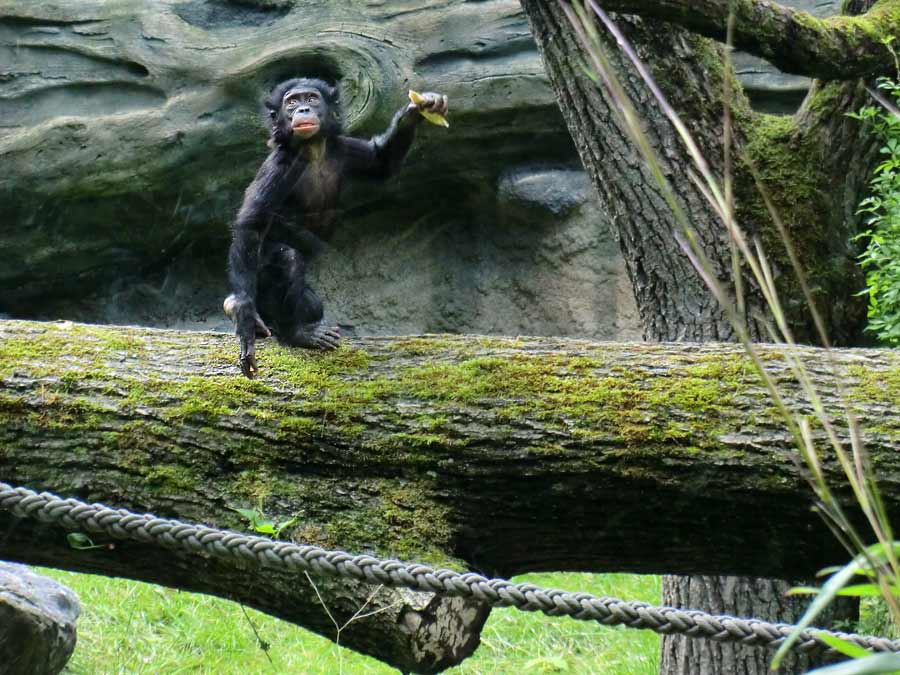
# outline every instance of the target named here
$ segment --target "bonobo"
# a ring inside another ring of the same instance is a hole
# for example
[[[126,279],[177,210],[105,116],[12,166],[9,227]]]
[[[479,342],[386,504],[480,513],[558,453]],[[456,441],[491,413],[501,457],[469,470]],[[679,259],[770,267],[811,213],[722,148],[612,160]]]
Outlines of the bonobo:
[[[365,176],[383,178],[395,172],[408,152],[423,110],[444,115],[448,109],[447,96],[433,93],[424,94],[417,104],[404,105],[394,116],[385,132],[368,140],[343,136],[336,88],[318,79],[298,78],[278,84],[264,101],[271,127],[270,153],[247,189],[234,225],[228,263],[232,292],[223,303],[226,314],[234,321],[240,346],[240,363],[243,374],[252,379],[257,373],[255,339],[273,334],[285,345],[332,350],[340,343],[339,329],[323,324],[323,303],[306,282],[308,264],[320,240],[327,240],[333,229],[341,183],[347,177]]]

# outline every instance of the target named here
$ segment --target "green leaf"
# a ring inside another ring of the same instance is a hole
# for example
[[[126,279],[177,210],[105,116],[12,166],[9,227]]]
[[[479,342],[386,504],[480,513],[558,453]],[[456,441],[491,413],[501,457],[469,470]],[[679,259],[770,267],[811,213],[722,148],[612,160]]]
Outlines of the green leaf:
[[[283,531],[297,522],[299,516],[294,516],[294,517],[278,525],[276,529],[276,538],[280,537]]]
[[[232,510],[236,512],[246,519],[251,522],[257,522],[259,518],[259,514],[253,509],[240,508],[232,507],[228,507]]]
[[[834,573],[822,587],[820,591],[794,629],[781,645],[775,655],[772,665],[773,669],[777,668],[784,657],[798,639],[802,631],[810,626],[815,619],[837,596],[839,591],[846,586],[856,576],[861,573],[869,574],[868,562],[870,558],[876,561],[884,558],[883,547],[878,543],[867,548],[866,552],[860,554],[845,566]],[[894,550],[898,548],[898,543],[893,543]]]
[[[882,593],[881,588],[875,584],[856,584],[846,586],[838,592],[838,595],[852,597],[881,597]],[[896,595],[898,591],[897,587],[891,585],[890,590]]]
[[[900,654],[880,654],[869,656],[865,658],[841,663],[812,671],[807,675],[874,675],[895,673],[900,670]]]
[[[259,532],[261,527],[264,527],[267,523],[271,525],[268,521],[264,520],[264,516],[259,510],[252,509],[229,507],[232,510],[238,513],[249,522],[250,529]]]
[[[856,644],[840,638],[832,634],[822,632],[817,637],[833,649],[853,659],[862,659],[872,655],[872,653]]]
[[[85,534],[80,532],[73,532],[68,534],[67,535],[67,543],[72,549],[79,550],[87,550],[99,547]]]

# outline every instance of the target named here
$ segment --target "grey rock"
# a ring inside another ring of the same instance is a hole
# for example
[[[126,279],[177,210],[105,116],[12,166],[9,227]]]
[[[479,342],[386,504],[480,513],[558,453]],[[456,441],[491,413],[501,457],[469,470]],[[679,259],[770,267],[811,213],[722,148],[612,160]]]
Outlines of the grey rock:
[[[529,206],[545,209],[558,216],[569,212],[574,208],[583,204],[591,198],[593,189],[585,172],[580,170],[566,169],[542,169],[538,167],[524,167],[506,171],[499,177],[498,196],[502,205],[512,208],[519,206]]]
[[[524,193],[536,199],[520,209],[511,206],[502,189],[490,202],[437,223],[421,217],[384,225],[374,231],[366,224],[371,240],[349,227],[342,230],[314,267],[315,284],[329,300],[328,314],[337,323],[350,323],[366,334],[437,332],[588,336],[598,339],[640,339],[636,309],[622,259],[584,172],[573,169],[549,171],[527,165],[511,171],[518,186],[531,185]],[[569,210],[563,217],[556,211],[564,202]]]
[[[79,600],[75,592],[53,580],[35,573],[23,565],[0,562],[0,661],[4,675],[55,675],[62,670],[73,652],[76,642],[76,622],[80,612]]]

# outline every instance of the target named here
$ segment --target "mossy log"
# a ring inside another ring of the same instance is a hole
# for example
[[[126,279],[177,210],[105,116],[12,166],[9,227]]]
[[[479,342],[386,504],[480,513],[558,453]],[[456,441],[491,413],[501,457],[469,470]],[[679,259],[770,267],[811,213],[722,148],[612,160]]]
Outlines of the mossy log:
[[[0,480],[82,499],[240,530],[248,528],[233,507],[255,508],[276,521],[299,517],[290,534],[295,540],[501,574],[557,569],[804,576],[846,557],[809,508],[812,500],[787,434],[747,358],[736,345],[605,343],[563,339],[435,336],[359,339],[331,353],[290,350],[264,340],[259,351],[261,377],[252,381],[239,376],[233,335],[51,323],[0,321]],[[333,637],[334,629],[306,580],[189,557],[129,542],[87,552],[70,549],[61,530],[1,515],[0,558],[143,579],[230,597]],[[899,514],[900,353],[878,350],[836,350],[831,364],[823,351],[799,349],[839,430],[846,403],[858,416],[891,513]],[[382,589],[372,608],[394,607],[343,631],[340,642],[413,672],[434,672],[463,658],[476,646],[486,611],[475,604],[417,596],[397,604],[397,594]],[[761,356],[793,408],[811,410],[792,379],[782,346],[760,346]],[[372,590],[345,583],[320,583],[331,613],[348,619]]]
[[[864,15],[817,18],[806,12],[769,0],[743,0],[731,3],[712,0],[599,0],[598,4],[606,9],[674,23],[702,35],[724,41],[730,12],[733,12],[733,38],[735,46],[766,59],[785,72],[825,79],[850,79],[892,74],[894,58],[890,43],[883,38],[896,34],[900,28],[900,3],[896,0],[880,0]]]

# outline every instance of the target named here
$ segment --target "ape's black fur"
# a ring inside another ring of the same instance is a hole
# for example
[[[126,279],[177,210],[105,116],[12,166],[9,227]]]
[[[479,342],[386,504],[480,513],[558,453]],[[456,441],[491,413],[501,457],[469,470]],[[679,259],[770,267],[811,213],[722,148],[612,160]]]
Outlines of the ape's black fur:
[[[233,239],[229,254],[229,275],[233,293],[225,302],[226,312],[234,319],[241,346],[241,364],[244,374],[251,378],[256,372],[254,338],[271,330],[284,344],[329,349],[336,347],[340,338],[337,328],[324,327],[322,302],[306,282],[305,273],[316,239],[327,239],[332,230],[342,181],[347,177],[360,176],[386,177],[398,168],[411,145],[420,115],[408,104],[396,113],[385,133],[368,140],[341,136],[341,119],[336,89],[319,79],[297,78],[278,84],[264,101],[271,127],[270,152],[247,191],[233,228]],[[429,105],[446,113],[446,98],[431,94]]]

